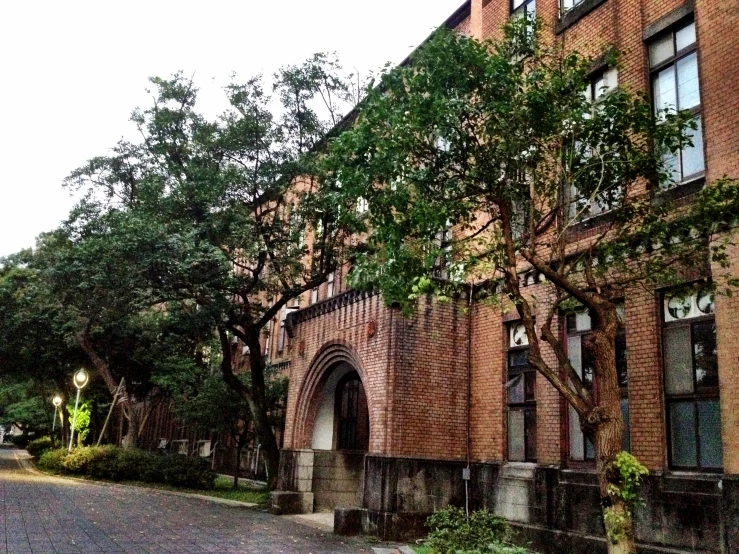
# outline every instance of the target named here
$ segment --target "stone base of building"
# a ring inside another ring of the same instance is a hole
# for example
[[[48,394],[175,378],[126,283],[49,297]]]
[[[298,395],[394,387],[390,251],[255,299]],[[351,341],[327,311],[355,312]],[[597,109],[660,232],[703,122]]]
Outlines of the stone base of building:
[[[385,540],[408,540],[424,536],[426,518],[435,511],[449,505],[462,506],[467,502],[472,510],[485,508],[510,521],[518,542],[540,552],[606,552],[597,479],[594,471],[586,469],[566,469],[518,463],[472,463],[466,494],[464,475],[465,462],[389,457],[366,454],[364,461],[362,505],[340,507],[335,510],[336,532],[343,534],[370,533]],[[640,491],[644,504],[635,510],[635,522],[639,551],[650,554],[689,552],[714,553],[739,552],[739,476],[679,473],[647,476]],[[294,462],[305,453],[286,453]]]
[[[281,491],[273,491],[271,494],[271,501],[270,510],[273,514],[280,515],[286,515],[312,513],[314,502],[314,494],[309,492]]]

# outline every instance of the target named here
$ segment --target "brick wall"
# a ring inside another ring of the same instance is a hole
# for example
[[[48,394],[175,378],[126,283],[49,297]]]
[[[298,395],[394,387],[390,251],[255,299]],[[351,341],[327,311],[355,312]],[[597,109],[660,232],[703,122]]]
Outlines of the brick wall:
[[[730,474],[739,474],[739,328],[737,324],[739,313],[739,293],[732,296],[718,295],[716,299],[716,315],[720,395],[722,418],[723,455],[724,471]],[[732,267],[730,273],[733,278],[739,278],[739,232],[735,231],[732,238],[735,245],[728,247],[728,252]],[[714,266],[714,273],[723,275],[728,272],[724,269]]]

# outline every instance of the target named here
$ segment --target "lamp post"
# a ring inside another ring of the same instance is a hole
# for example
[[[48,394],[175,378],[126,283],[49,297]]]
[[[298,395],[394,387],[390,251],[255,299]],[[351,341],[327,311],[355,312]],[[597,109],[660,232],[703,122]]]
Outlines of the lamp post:
[[[57,394],[53,397],[52,402],[55,407],[54,417],[53,422],[52,429],[52,433],[54,433],[58,410],[62,402],[62,400],[61,396]]]
[[[73,382],[77,390],[75,406],[73,414],[73,418],[70,431],[70,439],[68,451],[71,452],[73,441],[75,424],[81,389],[85,387],[89,380],[89,374],[83,369],[79,369],[74,375]]]

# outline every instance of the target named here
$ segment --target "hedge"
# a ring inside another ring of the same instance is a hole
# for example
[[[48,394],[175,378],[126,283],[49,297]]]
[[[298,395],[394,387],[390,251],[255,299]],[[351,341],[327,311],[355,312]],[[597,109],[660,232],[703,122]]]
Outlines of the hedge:
[[[213,489],[216,475],[207,462],[198,458],[191,458],[180,455],[161,455],[137,449],[125,449],[115,446],[77,448],[68,454],[66,449],[48,450],[41,455],[36,464],[43,470],[65,475],[77,475],[113,481],[139,481],[151,483],[162,483],[175,486],[199,489]]]

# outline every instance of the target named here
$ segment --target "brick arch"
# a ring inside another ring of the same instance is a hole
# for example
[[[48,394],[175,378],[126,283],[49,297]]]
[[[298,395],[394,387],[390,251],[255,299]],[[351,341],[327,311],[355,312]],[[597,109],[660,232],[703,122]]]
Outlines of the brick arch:
[[[343,363],[350,365],[358,374],[363,386],[367,400],[369,417],[370,439],[374,428],[372,419],[373,391],[370,390],[366,372],[359,357],[354,349],[348,342],[341,340],[334,340],[326,343],[320,348],[311,361],[299,393],[295,416],[296,425],[293,434],[293,444],[300,448],[311,448],[313,428],[319,403],[319,397],[325,382],[333,369]]]

